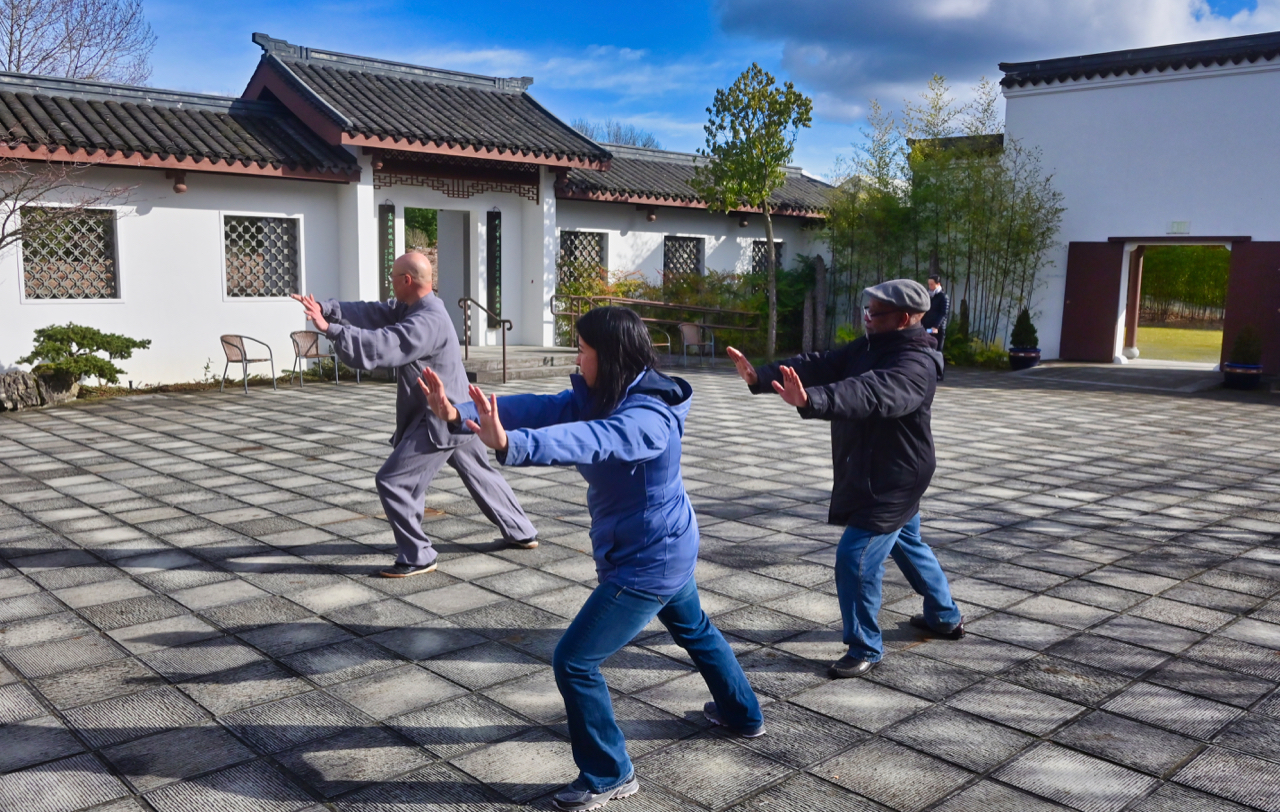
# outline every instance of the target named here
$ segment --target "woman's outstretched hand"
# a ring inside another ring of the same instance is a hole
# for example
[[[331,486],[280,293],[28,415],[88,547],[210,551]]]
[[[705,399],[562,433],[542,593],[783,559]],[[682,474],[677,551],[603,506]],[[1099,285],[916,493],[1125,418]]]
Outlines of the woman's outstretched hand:
[[[431,369],[427,367],[423,371],[418,383],[426,398],[428,406],[437,417],[451,423],[457,421],[459,417],[458,411],[448,399],[442,379]]]
[[[758,381],[758,377],[753,366],[750,362],[742,353],[731,346],[726,348],[726,353],[734,363],[737,372],[742,379],[749,385],[755,385]]]
[[[469,393],[476,407],[480,421],[478,425],[475,421],[467,420],[465,425],[477,435],[486,446],[499,452],[505,452],[508,446],[507,434],[500,422],[495,394],[487,398],[479,386],[471,385],[469,389]]]

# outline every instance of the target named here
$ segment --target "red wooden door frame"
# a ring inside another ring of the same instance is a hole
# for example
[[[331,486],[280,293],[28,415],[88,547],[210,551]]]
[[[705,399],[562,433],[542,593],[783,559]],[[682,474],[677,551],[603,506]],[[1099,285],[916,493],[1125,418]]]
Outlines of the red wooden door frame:
[[[1227,361],[1236,336],[1245,325],[1252,325],[1260,332],[1263,345],[1262,363],[1266,374],[1280,374],[1280,270],[1280,242],[1249,242],[1233,243],[1225,313],[1222,360]]]
[[[1123,271],[1124,242],[1069,242],[1059,355],[1062,360],[1075,361],[1110,362],[1114,360],[1118,325],[1118,311]]]

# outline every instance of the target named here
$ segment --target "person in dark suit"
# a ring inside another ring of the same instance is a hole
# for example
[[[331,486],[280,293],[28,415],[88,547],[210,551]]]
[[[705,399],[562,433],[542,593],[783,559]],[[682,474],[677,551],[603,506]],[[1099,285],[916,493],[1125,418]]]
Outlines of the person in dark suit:
[[[949,299],[941,284],[940,275],[933,274],[928,277],[927,287],[930,295],[930,307],[921,322],[927,333],[934,337],[939,351],[943,349],[950,305]]]

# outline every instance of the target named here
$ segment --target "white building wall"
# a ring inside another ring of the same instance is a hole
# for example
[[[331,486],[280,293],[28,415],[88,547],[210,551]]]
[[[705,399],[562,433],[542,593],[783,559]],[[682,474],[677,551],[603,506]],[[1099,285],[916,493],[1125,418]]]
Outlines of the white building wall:
[[[1064,196],[1065,210],[1057,248],[1050,253],[1035,306],[1043,358],[1058,358],[1068,241],[1105,241],[1109,238],[1165,236],[1173,222],[1190,222],[1189,237],[1249,236],[1256,240],[1280,240],[1280,163],[1272,159],[1276,132],[1280,132],[1280,107],[1272,103],[1280,94],[1280,61],[1252,65],[1172,71],[1163,74],[1077,82],[1050,86],[1006,89],[1006,136],[1041,150],[1043,164]]]
[[[124,204],[102,207],[116,209],[119,300],[25,300],[20,253],[15,246],[0,256],[0,369],[9,368],[32,349],[34,329],[70,322],[153,342],[150,349],[136,352],[132,359],[117,362],[127,373],[121,378],[136,385],[200,380],[207,360],[219,376],[226,361],[218,336],[228,333],[249,335],[269,343],[279,372],[291,366],[293,355],[289,332],[309,328],[297,303],[287,298],[227,298],[223,260],[223,213],[300,218],[301,289],[322,298],[341,296],[344,286],[340,279],[338,197],[341,186],[329,183],[190,173],[187,177],[188,193],[177,195],[162,171],[102,168],[87,172],[86,183],[106,188],[133,187]],[[267,374],[268,366],[254,364],[250,372]]]
[[[707,270],[742,273],[750,270],[752,241],[765,239],[764,219],[759,215],[750,216],[747,228],[738,227],[738,217],[691,208],[657,208],[657,221],[647,222],[647,211],[636,210],[636,205],[560,199],[557,206],[557,231],[576,230],[604,233],[610,274],[638,270],[652,283],[659,284],[662,278],[664,236],[704,237],[704,266]],[[774,216],[774,239],[784,241],[784,267],[793,267],[796,254],[821,254],[829,261],[830,251],[819,239],[820,231],[801,228],[805,222],[802,218]]]

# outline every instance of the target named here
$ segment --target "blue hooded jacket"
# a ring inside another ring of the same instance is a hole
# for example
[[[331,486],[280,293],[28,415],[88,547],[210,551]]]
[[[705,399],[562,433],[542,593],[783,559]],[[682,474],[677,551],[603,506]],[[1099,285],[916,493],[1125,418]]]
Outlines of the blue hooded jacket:
[[[668,377],[650,369],[638,376],[617,408],[605,418],[589,420],[583,417],[590,412],[591,394],[581,376],[572,376],[572,388],[555,395],[516,395],[497,398],[500,421],[507,430],[508,449],[498,460],[507,465],[575,465],[588,483],[587,501],[592,521],[590,535],[599,580],[663,596],[675,595],[693,576],[700,541],[695,515],[683,485],[680,465],[683,430],[693,390],[685,380]],[[456,404],[463,419],[477,420],[474,403]]]

